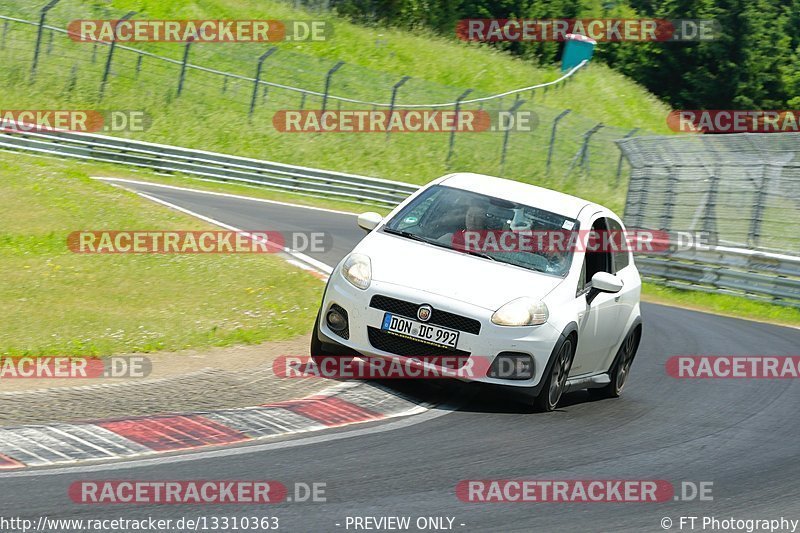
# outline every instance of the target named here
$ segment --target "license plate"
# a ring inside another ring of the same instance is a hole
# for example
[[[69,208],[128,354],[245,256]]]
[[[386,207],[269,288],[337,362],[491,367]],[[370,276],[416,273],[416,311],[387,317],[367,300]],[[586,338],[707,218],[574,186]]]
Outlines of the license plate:
[[[455,350],[460,332],[427,324],[389,313],[385,313],[382,324],[381,329],[389,333],[421,341],[430,344]]]

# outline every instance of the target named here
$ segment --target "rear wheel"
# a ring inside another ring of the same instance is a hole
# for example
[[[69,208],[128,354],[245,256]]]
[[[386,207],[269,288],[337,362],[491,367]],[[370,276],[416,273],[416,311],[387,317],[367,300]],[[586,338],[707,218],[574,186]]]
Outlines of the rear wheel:
[[[594,389],[590,389],[590,392],[593,396],[603,398],[614,398],[619,397],[628,379],[631,367],[637,351],[640,337],[640,329],[637,327],[628,334],[623,341],[619,349],[614,362],[609,373],[611,380],[609,384],[601,388]]]
[[[574,345],[572,337],[568,337],[559,348],[547,379],[534,402],[534,407],[537,411],[544,412],[549,412],[554,410],[557,406],[563,393],[565,386],[572,364],[574,356]]]

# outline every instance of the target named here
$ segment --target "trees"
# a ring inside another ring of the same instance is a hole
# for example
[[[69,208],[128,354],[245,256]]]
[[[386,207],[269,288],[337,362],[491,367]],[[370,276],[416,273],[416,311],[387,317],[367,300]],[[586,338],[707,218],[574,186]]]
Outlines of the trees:
[[[331,3],[339,13],[361,21],[379,22],[408,28],[427,27],[452,37],[457,20],[468,18],[573,18],[592,17],[617,18],[715,19],[722,30],[715,40],[698,42],[638,42],[598,43],[596,57],[642,84],[676,108],[693,109],[786,109],[800,104],[800,0],[335,0]],[[494,43],[511,54],[544,64],[554,63],[560,59],[562,44],[553,42]]]

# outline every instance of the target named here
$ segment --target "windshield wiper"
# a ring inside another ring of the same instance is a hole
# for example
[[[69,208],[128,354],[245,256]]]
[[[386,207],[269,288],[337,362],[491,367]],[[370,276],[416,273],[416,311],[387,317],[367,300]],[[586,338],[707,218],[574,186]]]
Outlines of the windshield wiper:
[[[479,257],[493,261],[497,262],[498,260],[494,257],[488,254],[481,252],[464,249],[457,249],[457,250],[467,254]]]
[[[384,227],[383,230],[387,233],[398,235],[404,237],[421,242],[433,244],[438,244],[416,234],[407,231],[401,230],[397,230],[389,228]]]
[[[439,242],[435,240],[428,239],[416,234],[407,231],[401,230],[397,230],[389,228],[384,227],[382,230],[388,233],[404,237],[413,240],[417,241],[448,249],[453,249],[446,244]]]

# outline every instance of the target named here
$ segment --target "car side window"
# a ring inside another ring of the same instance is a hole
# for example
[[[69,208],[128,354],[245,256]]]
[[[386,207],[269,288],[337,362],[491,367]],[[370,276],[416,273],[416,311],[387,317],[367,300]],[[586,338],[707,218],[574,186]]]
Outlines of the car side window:
[[[585,277],[586,265],[586,260],[584,259],[582,266],[577,288],[576,293],[576,297],[581,295],[586,289]]]
[[[578,295],[585,291],[591,287],[591,280],[595,273],[602,272],[614,273],[612,253],[601,246],[594,250],[587,250],[582,268],[581,274],[576,293]],[[598,236],[593,238],[602,243],[602,232],[608,231],[610,218],[601,217],[594,221],[591,228],[593,232],[598,232]]]
[[[612,219],[607,219],[608,223],[609,229],[614,235],[614,242],[617,244],[623,244],[622,249],[613,252],[613,273],[615,274],[624,268],[629,265],[629,252],[625,244],[625,240],[622,234],[622,227],[620,223]]]

